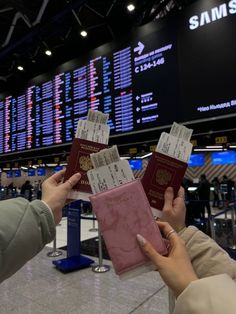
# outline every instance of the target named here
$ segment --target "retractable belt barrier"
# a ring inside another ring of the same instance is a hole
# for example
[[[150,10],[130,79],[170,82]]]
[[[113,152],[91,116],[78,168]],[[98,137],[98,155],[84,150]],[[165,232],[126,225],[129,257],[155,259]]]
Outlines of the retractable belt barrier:
[[[88,267],[94,262],[93,260],[80,254],[80,222],[81,218],[80,215],[82,204],[81,200],[71,203],[68,209],[67,216],[67,257],[63,259],[55,260],[54,259],[53,263],[56,267],[58,269],[64,273],[71,272],[69,271],[77,270]]]
[[[225,216],[225,220],[227,220],[227,215],[229,212],[231,217],[232,231],[232,245],[229,245],[228,248],[232,250],[236,250],[236,234],[235,215],[235,203],[230,203],[228,208],[225,209],[214,215],[211,215],[210,220],[209,218],[210,223],[211,233],[213,239],[216,240],[215,227],[215,219],[219,216],[224,214]]]

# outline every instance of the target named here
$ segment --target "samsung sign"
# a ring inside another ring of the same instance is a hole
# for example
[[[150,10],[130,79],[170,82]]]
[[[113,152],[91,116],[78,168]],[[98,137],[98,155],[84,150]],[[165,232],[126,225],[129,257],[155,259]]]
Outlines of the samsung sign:
[[[210,23],[228,16],[228,15],[236,13],[236,0],[232,0],[227,3],[224,3],[218,6],[212,8],[211,10],[202,12],[198,15],[196,15],[192,16],[189,20],[189,28],[190,30],[194,30],[200,27]]]

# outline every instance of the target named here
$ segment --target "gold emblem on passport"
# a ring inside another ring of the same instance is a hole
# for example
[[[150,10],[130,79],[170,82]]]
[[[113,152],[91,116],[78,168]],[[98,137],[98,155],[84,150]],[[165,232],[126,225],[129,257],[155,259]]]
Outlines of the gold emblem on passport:
[[[159,169],[158,171],[157,169],[156,176],[156,182],[161,185],[167,185],[171,179],[171,173],[168,171],[164,169]]]
[[[82,170],[87,171],[93,168],[92,165],[91,160],[89,156],[82,156],[79,158],[80,168]]]

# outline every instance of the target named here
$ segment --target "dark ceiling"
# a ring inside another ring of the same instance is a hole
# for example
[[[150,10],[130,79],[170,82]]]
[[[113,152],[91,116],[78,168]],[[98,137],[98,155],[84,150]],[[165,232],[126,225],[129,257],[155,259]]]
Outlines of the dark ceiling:
[[[59,65],[80,55],[85,52],[103,44],[113,40],[135,27],[146,23],[170,13],[188,4],[192,0],[138,0],[134,1],[120,0],[14,0],[4,1],[0,0],[0,93],[10,90],[19,89],[26,82],[30,79],[42,73],[47,72]],[[129,2],[135,3],[137,9],[132,12],[128,12],[126,7]],[[85,28],[88,32],[88,38],[81,38],[80,31]],[[51,57],[47,57],[44,52],[46,48],[52,50],[53,54]],[[24,72],[19,72],[16,67],[20,64],[24,66]]]

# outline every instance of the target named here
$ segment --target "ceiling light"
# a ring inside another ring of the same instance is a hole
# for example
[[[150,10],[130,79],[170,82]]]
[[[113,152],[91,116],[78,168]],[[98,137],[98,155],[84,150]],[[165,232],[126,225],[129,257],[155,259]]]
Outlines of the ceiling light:
[[[52,54],[51,50],[46,50],[45,53],[47,56],[51,56]]]
[[[19,66],[16,68],[20,71],[23,71],[24,70],[23,66]]]
[[[83,29],[80,33],[80,34],[82,37],[86,37],[87,36],[87,32],[84,30]]]
[[[142,156],[141,159],[147,158],[148,157],[152,155],[152,152],[148,153]]]
[[[130,3],[132,4],[127,5],[127,9],[130,13],[131,12],[135,10],[135,8],[134,4]]]
[[[199,151],[197,152],[204,151],[221,151],[224,149],[220,148],[194,148],[194,152],[196,152]]]

